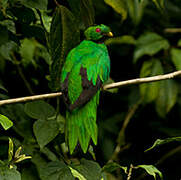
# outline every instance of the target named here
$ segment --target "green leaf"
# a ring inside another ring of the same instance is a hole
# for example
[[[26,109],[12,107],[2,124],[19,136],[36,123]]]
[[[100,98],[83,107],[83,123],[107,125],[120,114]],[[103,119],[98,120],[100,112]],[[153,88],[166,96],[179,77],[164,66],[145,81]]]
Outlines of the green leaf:
[[[153,149],[158,146],[169,143],[175,141],[179,141],[180,142],[181,141],[181,137],[171,137],[173,138],[168,138],[161,140],[163,139],[157,139],[151,147],[145,150],[145,152],[149,151]]]
[[[124,171],[127,175],[127,172],[128,168],[123,166],[121,166],[118,164],[114,162],[110,162],[112,163],[107,163],[107,164],[103,166],[102,171],[105,171],[110,173],[114,171],[119,168],[123,170],[124,170]]]
[[[49,160],[54,161],[58,161],[59,160],[55,154],[49,149],[46,147],[45,147],[41,149],[41,152],[46,155]]]
[[[151,82],[153,83],[149,83],[141,84],[140,87],[140,93],[143,99],[144,103],[149,103],[153,101],[157,98],[160,91],[160,82]],[[145,61],[141,69],[140,76],[141,78],[151,76],[159,75],[163,74],[163,71],[162,66],[159,60],[157,59],[151,59],[153,60]]]
[[[85,28],[84,29],[94,24],[95,20],[95,15],[94,8],[92,0],[68,0],[70,6],[73,13],[76,18],[76,21],[81,25],[79,26],[85,25],[81,28]]]
[[[76,178],[78,178],[80,180],[86,180],[85,177],[76,170],[71,167],[69,167],[73,176]]]
[[[8,32],[6,28],[7,27],[5,27],[1,25],[0,26],[0,46],[3,44],[8,42],[9,37]]]
[[[58,135],[59,131],[59,127],[57,122],[56,119],[53,119],[49,120],[38,120],[34,123],[33,128],[34,133],[36,137],[37,141],[40,146],[40,148],[42,148],[50,142]]]
[[[0,21],[0,25],[5,26],[10,32],[15,33],[16,33],[15,23],[11,20],[2,20],[4,21]]]
[[[180,38],[177,44],[178,47],[181,47],[181,40]]]
[[[98,163],[95,162],[90,160],[81,159],[80,164],[78,165],[71,165],[71,169],[72,168],[77,171],[87,180],[100,180],[102,176],[101,169],[101,168]]]
[[[137,25],[139,24],[143,15],[145,6],[147,5],[147,1],[143,0],[144,1],[134,0],[129,0],[125,1],[127,2],[128,11],[131,18],[134,24]]]
[[[138,59],[144,55],[147,55],[152,56],[159,52],[159,51],[164,49],[165,50],[169,48],[169,46],[170,46],[168,41],[159,35],[155,33],[151,32],[144,34],[139,37],[136,43],[136,48],[134,52],[134,60],[133,58],[134,63],[136,63]]]
[[[40,100],[38,101],[30,102],[25,104],[25,112],[31,117],[35,119],[43,119],[41,120],[47,119],[54,116],[55,114],[55,109],[50,105],[44,101]]]
[[[39,178],[37,174],[35,173],[33,168],[29,167],[27,168],[23,168],[21,172],[21,180],[39,180]]]
[[[37,65],[35,59],[34,61],[34,56],[36,45],[36,41],[33,39],[28,39],[26,38],[22,40],[21,43],[20,50],[20,54],[22,58],[22,63],[24,67],[26,67],[31,64],[33,64],[35,68]]]
[[[26,6],[32,8],[36,8],[42,10],[47,10],[48,0],[35,0],[37,1],[33,0],[21,0],[21,3]]]
[[[12,142],[11,138],[9,138],[9,143],[8,156],[8,161],[10,162],[13,158],[14,153],[14,149],[13,140]]]
[[[21,175],[18,171],[13,168],[14,169],[11,169],[7,167],[0,167],[0,180],[21,180]]]
[[[167,80],[160,82],[161,84],[160,83],[160,88],[158,96],[156,102],[156,110],[161,117],[165,117],[165,116],[171,109],[175,104],[177,99],[178,93],[178,86],[174,80]]]
[[[144,169],[149,175],[153,176],[155,180],[156,180],[156,175],[158,174],[161,179],[163,179],[163,175],[162,174],[155,166],[151,165],[139,165],[136,167]]]
[[[33,10],[24,6],[18,5],[20,6],[14,6],[14,7],[10,9],[12,18],[17,20],[25,25],[30,24],[36,21],[35,14]]]
[[[42,167],[40,170],[40,176],[42,180],[73,180],[75,179],[72,174],[71,171],[67,165],[65,165],[65,163],[58,161],[54,161],[47,164],[47,165]]]
[[[176,70],[181,70],[181,50],[176,48],[172,48],[171,51],[171,59],[174,64],[176,68]]]
[[[112,38],[107,39],[105,42],[106,45],[115,44],[129,44],[134,45],[136,42],[133,36],[128,35],[124,35],[124,36]]]
[[[17,51],[18,46],[17,45],[14,41],[9,41],[0,46],[0,55],[5,59],[12,61],[12,59],[11,55],[16,49]]]
[[[10,120],[5,116],[1,114],[0,115],[0,123],[5,130],[6,130],[13,126],[13,122]]]
[[[124,21],[127,17],[127,9],[126,5],[125,0],[104,0],[104,2],[110,6],[118,13],[122,15],[122,21]]]
[[[73,15],[67,8],[63,6],[58,6],[52,20],[50,32],[49,42],[50,48],[50,52],[52,59],[52,64],[50,73],[51,77],[50,87],[55,91],[60,89],[60,78],[61,70],[65,60],[66,56],[70,50],[78,44],[80,40],[80,33],[76,23],[74,22],[76,21],[74,16]]]
[[[156,5],[158,9],[162,10],[164,7],[164,0],[152,0],[155,5]]]

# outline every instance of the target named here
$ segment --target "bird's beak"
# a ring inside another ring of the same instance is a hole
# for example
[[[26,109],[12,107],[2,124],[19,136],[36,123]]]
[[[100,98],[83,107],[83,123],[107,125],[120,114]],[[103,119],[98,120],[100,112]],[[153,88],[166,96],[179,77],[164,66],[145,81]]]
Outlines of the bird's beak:
[[[106,34],[108,37],[113,37],[113,33],[111,31]]]

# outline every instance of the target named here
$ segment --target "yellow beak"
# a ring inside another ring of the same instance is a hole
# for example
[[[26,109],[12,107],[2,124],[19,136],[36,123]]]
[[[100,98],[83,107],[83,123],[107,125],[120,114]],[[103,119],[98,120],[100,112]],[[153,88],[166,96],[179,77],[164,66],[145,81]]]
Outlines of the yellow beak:
[[[112,32],[108,32],[106,35],[110,37],[113,37],[113,33]]]

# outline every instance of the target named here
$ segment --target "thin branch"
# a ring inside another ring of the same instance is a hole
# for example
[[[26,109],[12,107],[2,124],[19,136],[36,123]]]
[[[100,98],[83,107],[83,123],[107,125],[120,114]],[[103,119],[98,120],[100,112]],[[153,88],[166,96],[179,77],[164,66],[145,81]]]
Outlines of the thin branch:
[[[181,75],[181,69],[180,71],[176,71],[168,74],[155,76],[151,77],[143,78],[139,78],[125,81],[114,83],[109,84],[104,86],[103,89],[104,90],[120,87],[128,85],[138,84],[145,83],[153,82],[158,81],[174,78],[175,77]],[[56,93],[53,93],[38,95],[26,97],[12,99],[6,100],[1,100],[0,102],[0,106],[3,105],[17,103],[31,101],[42,99],[48,98],[52,98],[57,97],[62,95],[61,91]]]
[[[146,83],[158,81],[169,79],[171,79],[177,76],[181,75],[181,70],[180,70],[178,71],[177,71],[163,75],[151,76],[153,77],[139,78],[130,80],[119,82],[114,83],[106,85],[102,88],[105,89],[103,90],[110,89],[123,86],[137,84]]]
[[[12,57],[14,61],[17,68],[17,70],[25,85],[27,89],[31,95],[34,95],[34,93],[28,81],[25,76],[19,63],[18,62],[18,61],[15,56],[13,52],[12,55]]]
[[[118,159],[118,155],[123,151],[126,149],[127,149],[132,145],[130,144],[126,144],[125,146],[125,131],[131,119],[135,113],[142,101],[142,98],[132,106],[128,112],[125,118],[121,129],[118,135],[117,141],[117,145],[109,161],[110,162],[111,162]]]
[[[131,163],[130,167],[127,178],[127,180],[130,180],[131,179],[132,171],[134,167]]]
[[[164,29],[164,32],[169,33],[181,33],[181,28],[168,28]]]
[[[40,100],[40,99],[53,98],[63,95],[62,94],[61,92],[56,92],[58,93],[53,93],[40,95],[30,96],[18,98],[11,99],[5,100],[1,100],[0,102],[0,106],[3,105],[11,104],[16,103],[31,101]]]

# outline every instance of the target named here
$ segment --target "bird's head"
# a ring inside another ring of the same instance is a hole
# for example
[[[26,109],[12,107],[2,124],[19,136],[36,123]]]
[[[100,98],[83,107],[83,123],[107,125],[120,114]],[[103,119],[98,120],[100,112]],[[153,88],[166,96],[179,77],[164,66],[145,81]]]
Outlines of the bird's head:
[[[103,24],[99,25],[93,26],[90,26],[89,29],[88,27],[84,33],[87,40],[99,41],[101,39],[107,36],[110,37],[114,36],[113,35],[109,27]]]

